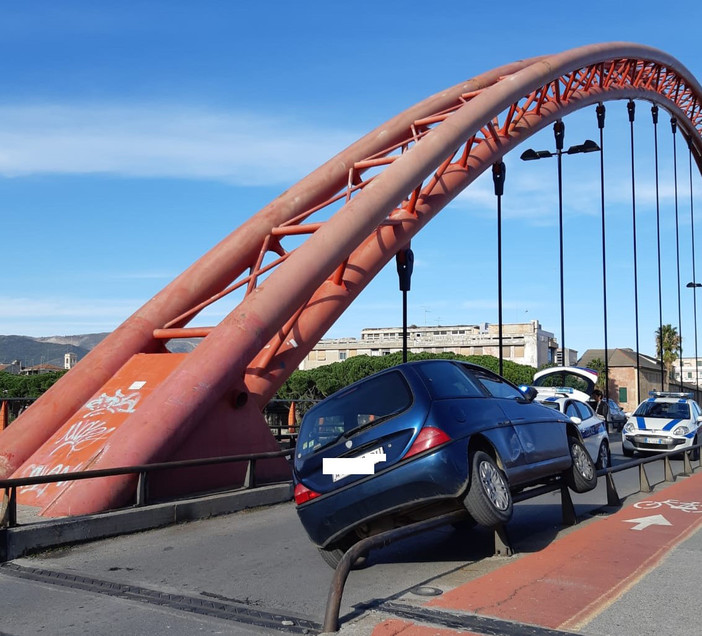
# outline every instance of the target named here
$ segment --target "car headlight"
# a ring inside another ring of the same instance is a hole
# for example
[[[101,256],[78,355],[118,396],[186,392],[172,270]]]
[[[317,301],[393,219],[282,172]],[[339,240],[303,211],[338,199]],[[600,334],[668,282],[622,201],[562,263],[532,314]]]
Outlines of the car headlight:
[[[686,426],[679,426],[673,430],[673,434],[676,435],[681,436],[686,435],[689,431],[688,427]]]
[[[635,430],[635,426],[634,423],[630,422],[629,422],[624,426],[624,430],[626,433],[630,433],[634,431]]]

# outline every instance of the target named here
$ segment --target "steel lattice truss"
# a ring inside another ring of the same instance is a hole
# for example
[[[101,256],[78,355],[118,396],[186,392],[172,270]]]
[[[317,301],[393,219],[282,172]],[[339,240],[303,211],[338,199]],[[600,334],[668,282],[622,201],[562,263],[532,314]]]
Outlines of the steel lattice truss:
[[[534,58],[499,67],[435,95],[410,108],[363,137],[286,191],[229,235],[136,312],[22,415],[23,423],[9,428],[0,435],[0,476],[13,474],[136,354],[167,353],[165,342],[175,338],[202,336],[200,344],[168,374],[120,428],[120,432],[93,461],[92,468],[141,463],[167,458],[197,431],[215,409],[219,420],[234,421],[244,434],[267,427],[260,412],[288,376],[378,272],[454,197],[517,145],[542,128],[585,106],[612,100],[644,100],[661,105],[676,119],[698,166],[702,166],[702,87],[684,66],[666,53],[636,44],[610,43],[583,47],[555,55]],[[235,306],[218,325],[206,328],[187,326],[204,308],[227,297],[237,299]],[[77,486],[71,510],[88,495],[79,496]],[[115,503],[101,494],[99,506]],[[211,452],[217,451],[217,439],[213,437]]]

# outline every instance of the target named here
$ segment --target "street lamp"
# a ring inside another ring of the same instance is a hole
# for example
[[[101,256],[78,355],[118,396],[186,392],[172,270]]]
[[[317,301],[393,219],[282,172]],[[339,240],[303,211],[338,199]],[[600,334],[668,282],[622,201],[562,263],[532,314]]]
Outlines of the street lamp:
[[[698,354],[697,325],[697,315],[696,309],[697,305],[696,300],[696,289],[702,287],[702,283],[691,281],[686,284],[686,288],[693,288],[693,311],[694,329],[695,351],[695,368],[696,390],[695,399],[699,399],[699,377]]]
[[[566,358],[564,305],[564,266],[563,227],[563,199],[562,176],[562,154],[571,155],[575,154],[596,152],[602,150],[596,142],[588,139],[584,143],[572,146],[565,151],[563,151],[565,126],[562,120],[557,120],[553,126],[556,148],[556,153],[546,150],[540,150],[528,149],[523,152],[520,157],[523,161],[529,161],[553,157],[557,157],[558,191],[559,221],[560,280],[561,319],[561,362],[563,366],[569,366]]]

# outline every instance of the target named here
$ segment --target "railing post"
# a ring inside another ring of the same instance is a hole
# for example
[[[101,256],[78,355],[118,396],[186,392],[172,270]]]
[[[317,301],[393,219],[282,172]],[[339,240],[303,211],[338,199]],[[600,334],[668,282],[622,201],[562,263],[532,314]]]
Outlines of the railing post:
[[[247,469],[245,478],[244,483],[244,489],[255,488],[255,459],[249,459],[247,463]]]
[[[690,451],[685,451],[683,459],[683,471],[686,476],[691,475],[693,471],[692,468],[690,458]]]
[[[665,480],[667,482],[671,482],[675,481],[675,477],[673,473],[672,468],[670,461],[670,457],[666,454],[664,458],[664,462]]]
[[[621,505],[621,500],[618,494],[614,481],[612,473],[608,472],[606,475],[607,501],[607,506],[617,507]]]
[[[640,492],[650,493],[652,490],[643,464],[639,464],[639,473],[640,489],[639,487]]]
[[[143,471],[139,473],[137,487],[137,491],[136,506],[139,507],[146,505],[147,483],[147,473]]]
[[[512,556],[514,552],[511,546],[506,526],[503,524],[494,527],[494,537],[495,543],[494,556]]]
[[[572,500],[568,487],[562,483],[561,488],[562,518],[564,525],[575,525],[577,522],[574,506]]]

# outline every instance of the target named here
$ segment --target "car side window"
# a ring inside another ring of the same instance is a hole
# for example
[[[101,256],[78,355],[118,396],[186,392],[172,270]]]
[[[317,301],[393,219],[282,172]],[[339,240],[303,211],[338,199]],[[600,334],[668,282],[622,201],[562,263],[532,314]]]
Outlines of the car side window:
[[[461,398],[466,397],[485,397],[477,383],[460,368],[456,364],[434,363],[429,362],[418,367],[421,375],[433,399]]]
[[[568,417],[577,417],[583,419],[577,407],[576,403],[572,402],[568,402],[566,406],[565,413]]]
[[[505,381],[497,375],[492,374],[483,370],[479,370],[471,369],[471,371],[483,387],[493,396],[498,398],[517,399],[524,399],[524,394],[515,387]]]
[[[580,413],[580,418],[584,420],[588,419],[594,416],[594,412],[590,406],[584,403],[575,403],[577,408]]]

